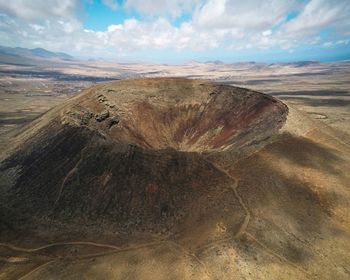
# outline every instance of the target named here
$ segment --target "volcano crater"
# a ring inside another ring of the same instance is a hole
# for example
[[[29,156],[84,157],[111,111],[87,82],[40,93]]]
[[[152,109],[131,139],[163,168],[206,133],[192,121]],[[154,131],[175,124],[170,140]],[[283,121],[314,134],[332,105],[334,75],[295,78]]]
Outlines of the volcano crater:
[[[32,123],[17,137],[15,150],[5,161],[5,169],[18,168],[19,172],[14,184],[8,191],[9,205],[23,216],[38,217],[52,217],[59,220],[81,222],[106,220],[124,228],[161,230],[165,228],[169,229],[184,224],[195,216],[193,209],[202,207],[211,208],[218,204],[211,198],[220,194],[222,199],[235,200],[233,196],[222,194],[232,180],[207,159],[214,154],[216,158],[231,157],[236,153],[242,153],[245,149],[260,145],[266,139],[274,135],[286,120],[288,109],[283,103],[267,95],[240,88],[215,84],[210,82],[184,79],[166,78],[162,79],[140,79],[120,81],[93,87],[72,98],[66,103],[48,112]],[[242,211],[237,200],[232,207],[236,207],[237,212]]]

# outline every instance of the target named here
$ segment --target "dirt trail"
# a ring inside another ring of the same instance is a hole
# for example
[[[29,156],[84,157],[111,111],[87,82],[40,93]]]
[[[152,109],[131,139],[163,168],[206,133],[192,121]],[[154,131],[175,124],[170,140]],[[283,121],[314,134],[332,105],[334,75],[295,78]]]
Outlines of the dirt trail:
[[[37,271],[50,264],[56,261],[57,260],[53,260],[46,262],[39,265],[33,269],[29,271],[29,272],[18,278],[18,280],[22,280],[25,279]]]
[[[238,189],[239,184],[238,186],[239,179],[236,178],[230,174],[225,170],[212,162],[203,157],[204,160],[210,164],[216,169],[222,173],[223,173],[234,182],[231,186],[230,184],[230,189],[232,190],[240,205],[243,209],[245,211],[245,215],[244,220],[240,227],[235,235],[235,239],[236,238],[240,236],[245,232],[250,221],[251,215],[248,207],[244,202],[237,189]]]
[[[18,247],[14,245],[7,243],[0,243],[0,246],[9,248],[10,249],[15,251],[31,253],[31,252],[35,252],[46,249],[52,247],[68,245],[86,245],[104,248],[115,249],[115,250],[119,250],[122,248],[112,245],[108,244],[104,244],[92,242],[79,241],[76,241],[72,242],[62,242],[52,243],[35,248],[28,248]]]
[[[251,234],[249,232],[245,232],[246,236],[264,249],[264,251],[278,259],[282,262],[286,263],[291,266],[305,274],[310,277],[313,278],[311,274],[307,271],[300,267],[296,265],[281,255],[275,252],[258,240]]]
[[[92,246],[102,248],[113,249],[93,254],[80,255],[76,256],[57,257],[40,265],[34,269],[30,271],[19,279],[23,279],[37,271],[43,267],[55,261],[64,259],[71,260],[76,260],[113,254],[125,251],[141,249],[142,248],[163,244],[168,244],[175,249],[181,251],[194,258],[205,270],[206,275],[210,278],[210,274],[206,264],[202,262],[198,256],[194,253],[189,251],[181,245],[171,240],[167,237],[162,239],[133,246],[125,247],[119,247],[114,245],[85,241],[59,242],[49,244],[34,248],[26,248],[20,247],[7,243],[0,243],[0,246],[8,248],[14,251],[32,253],[46,249],[59,246],[76,246],[74,245]],[[310,276],[308,272],[304,270],[288,260],[284,257],[270,249],[258,240],[251,234],[247,230],[251,217],[250,211],[237,190],[239,185],[239,179],[233,176],[227,171],[208,160],[204,158],[208,163],[231,179],[233,182],[229,187],[233,192],[240,205],[243,209],[245,213],[245,218],[233,238],[237,238],[244,234],[251,240],[256,243],[265,251],[269,254],[288,264]],[[215,241],[203,248],[205,250],[217,243],[231,239],[233,237],[230,237]]]
[[[8,248],[14,251],[21,252],[32,253],[49,248],[59,246],[64,246],[68,245],[72,246],[76,245],[93,246],[103,248],[114,249],[110,250],[93,254],[90,254],[67,257],[56,257],[46,262],[41,264],[23,275],[18,279],[24,279],[31,275],[35,272],[52,263],[56,261],[63,260],[79,260],[88,258],[104,256],[114,254],[131,250],[135,250],[157,245],[168,241],[160,239],[160,240],[145,243],[133,246],[125,247],[124,248],[112,245],[93,242],[78,241],[72,242],[61,242],[53,243],[42,246],[35,248],[26,248],[15,246],[11,244],[5,243],[0,243],[0,246]]]
[[[195,259],[196,262],[204,268],[204,271],[209,280],[210,278],[211,280],[209,270],[206,264],[200,260],[200,258],[193,252],[192,252],[188,249],[176,242],[171,240],[167,240],[167,243],[171,246],[177,250],[178,250]]]
[[[218,170],[223,173],[231,179],[232,179],[233,183],[230,187],[234,193],[235,196],[239,202],[240,205],[244,210],[246,214],[243,221],[234,237],[237,238],[244,234],[251,240],[260,246],[264,251],[280,260],[281,261],[286,263],[312,278],[312,274],[311,276],[310,273],[296,265],[281,255],[275,252],[269,248],[257,239],[250,233],[246,230],[250,221],[251,215],[248,206],[244,202],[238,191],[238,185],[239,179],[234,177],[225,170],[212,162],[204,158],[204,160],[211,164]],[[225,239],[215,241],[210,244],[210,246],[205,246],[204,249],[205,250],[212,247],[213,245],[231,238],[223,238]]]
[[[0,243],[0,246],[19,252],[32,253],[43,250],[48,248],[60,246],[72,246],[76,245],[93,246],[103,248],[113,249],[97,253],[82,255],[74,256],[56,257],[39,265],[22,276],[18,279],[25,279],[37,271],[50,264],[56,261],[65,260],[72,260],[72,261],[95,257],[99,257],[103,256],[110,255],[131,250],[135,250],[157,245],[163,244],[168,244],[172,248],[179,251],[184,253],[189,256],[194,258],[195,261],[204,268],[205,273],[210,280],[210,274],[207,267],[198,257],[195,253],[189,251],[184,247],[174,241],[170,240],[166,238],[133,246],[125,247],[124,248],[115,246],[110,244],[105,244],[93,242],[78,241],[70,242],[61,242],[53,243],[34,248],[26,248],[20,247],[7,243]],[[31,259],[26,259],[27,261]]]

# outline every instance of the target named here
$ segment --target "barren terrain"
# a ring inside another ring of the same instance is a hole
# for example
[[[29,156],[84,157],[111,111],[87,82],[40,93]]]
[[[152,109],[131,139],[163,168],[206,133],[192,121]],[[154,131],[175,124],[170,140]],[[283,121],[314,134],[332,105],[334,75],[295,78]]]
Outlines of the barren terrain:
[[[19,128],[28,123],[36,117],[73,95],[94,84],[111,80],[141,77],[177,77],[196,78],[212,80],[221,83],[248,88],[273,95],[307,113],[313,118],[317,119],[337,129],[342,133],[350,133],[350,62],[335,62],[329,63],[307,62],[284,64],[274,64],[270,65],[253,63],[239,63],[227,64],[215,62],[201,63],[193,62],[182,65],[119,64],[99,61],[43,61],[37,62],[15,61],[11,60],[11,63],[0,64],[0,93],[1,103],[0,128],[1,150],[5,148],[6,140]]]
[[[118,65],[102,62],[80,62],[75,65],[50,66],[51,70],[39,77],[28,76],[30,72],[48,69],[47,64],[28,70],[27,66],[3,65],[1,75],[1,117],[2,141],[0,231],[0,279],[318,279],[348,279],[350,258],[350,197],[348,168],[350,164],[349,128],[349,63],[311,63],[278,65],[202,63],[193,62],[182,66],[123,64]],[[104,84],[106,80],[136,77],[160,77],[164,76],[185,77],[192,79],[134,79]],[[60,79],[56,71],[68,78],[75,73],[76,80]],[[24,67],[28,73],[14,73]],[[70,89],[64,93],[54,87]],[[265,95],[242,87],[262,91]]]

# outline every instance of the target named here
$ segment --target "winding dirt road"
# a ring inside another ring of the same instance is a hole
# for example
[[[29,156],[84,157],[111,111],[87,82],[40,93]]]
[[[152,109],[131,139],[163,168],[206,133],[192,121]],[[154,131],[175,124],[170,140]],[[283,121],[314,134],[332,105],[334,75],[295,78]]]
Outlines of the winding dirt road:
[[[117,250],[121,249],[121,247],[113,246],[115,245],[97,243],[93,242],[78,241],[74,241],[72,242],[61,242],[53,243],[34,248],[26,248],[20,247],[7,243],[0,243],[0,246],[9,248],[10,249],[15,251],[24,252],[30,253],[35,252],[49,248],[54,247],[68,245],[87,245],[97,247],[113,249]]]
[[[145,243],[133,246],[125,247],[119,247],[114,245],[92,242],[84,241],[62,242],[53,243],[34,248],[26,248],[20,247],[7,243],[0,243],[0,246],[5,247],[16,252],[33,253],[50,248],[60,246],[65,246],[67,245],[72,246],[76,245],[91,246],[102,248],[107,248],[113,250],[110,250],[93,254],[80,255],[76,256],[66,257],[56,257],[49,260],[41,264],[28,272],[19,278],[19,280],[25,279],[31,275],[35,272],[52,263],[56,261],[67,259],[68,260],[76,260],[89,258],[103,256],[111,254],[114,254],[131,250],[135,250],[152,246],[158,245],[167,241],[165,240],[161,239],[159,240]]]
[[[90,254],[74,256],[56,257],[39,265],[18,279],[24,279],[46,266],[56,261],[64,259],[71,260],[75,260],[108,255],[131,250],[135,250],[152,246],[159,245],[163,243],[167,243],[172,247],[185,253],[189,256],[193,257],[205,270],[206,275],[210,278],[210,274],[207,267],[194,252],[189,251],[181,245],[167,237],[158,240],[128,247],[121,247],[110,244],[106,244],[94,242],[86,241],[56,242],[33,248],[26,248],[17,246],[7,243],[0,243],[0,245],[14,251],[28,253],[33,253],[54,247],[65,246],[74,246],[78,245],[87,246],[92,246],[101,248],[112,249],[94,254]],[[248,207],[243,200],[238,191],[239,180],[233,176],[227,171],[208,160],[204,158],[204,160],[211,164],[216,169],[231,179],[233,183],[229,187],[233,192],[240,205],[245,213],[244,219],[238,230],[233,238],[237,238],[244,234],[252,241],[259,245],[266,252],[271,255],[301,271],[309,275],[309,273],[288,260],[284,257],[270,249],[252,235],[247,230],[251,217],[251,214]],[[217,240],[207,245],[203,248],[196,248],[205,250],[219,243],[230,239],[233,237],[229,237],[219,240]]]

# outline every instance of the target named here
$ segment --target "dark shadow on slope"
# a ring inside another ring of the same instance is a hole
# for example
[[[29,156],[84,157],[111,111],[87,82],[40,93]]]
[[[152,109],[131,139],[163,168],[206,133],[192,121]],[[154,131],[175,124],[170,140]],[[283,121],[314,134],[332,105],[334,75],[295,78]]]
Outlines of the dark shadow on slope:
[[[269,152],[279,157],[285,158],[292,163],[304,167],[309,167],[324,171],[325,172],[335,174],[341,174],[343,171],[336,168],[337,164],[343,161],[339,156],[337,151],[329,147],[324,146],[308,139],[303,137],[295,137],[286,133],[282,135],[283,139],[274,143],[268,147]]]
[[[331,98],[325,99],[321,99],[302,97],[298,97],[284,96],[280,98],[288,101],[292,101],[302,103],[309,106],[320,107],[345,107],[350,106],[350,100],[338,99],[329,99]]]
[[[310,248],[332,231],[334,235],[327,238],[336,238],[343,234],[342,231],[333,227],[330,218],[332,214],[332,207],[339,203],[341,194],[337,194],[336,188],[331,194],[328,190],[321,190],[310,182],[304,179],[304,169],[309,168],[318,170],[325,174],[341,176],[341,172],[337,170],[339,166],[346,165],[334,150],[304,138],[300,138],[285,135],[285,139],[267,146],[262,153],[258,153],[240,161],[236,166],[241,179],[238,191],[249,208],[252,214],[252,218],[248,229],[260,242],[292,263],[306,265],[311,259],[315,258],[314,251]],[[272,153],[276,159],[281,158],[281,162],[289,161],[288,173],[283,173],[279,163],[273,163],[270,158],[265,156]],[[258,254],[253,250],[252,254]],[[258,249],[260,245],[255,244]]]
[[[270,95],[275,96],[283,96],[283,98],[287,97],[304,96],[318,96],[316,97],[323,96],[335,97],[346,96],[350,96],[350,92],[341,90],[311,90],[307,91],[297,91],[289,92],[291,91],[273,92],[269,93]]]
[[[197,153],[188,153],[171,150],[165,150],[155,151],[142,149],[134,145],[128,145],[105,139],[102,135],[88,129],[66,126],[59,130],[53,123],[51,129],[46,128],[45,138],[40,140],[41,133],[26,144],[25,153],[21,152],[16,153],[6,160],[2,170],[17,166],[22,167],[15,185],[9,192],[10,208],[16,210],[19,218],[26,218],[29,224],[32,217],[47,218],[69,223],[75,221],[77,226],[82,225],[86,222],[97,224],[104,221],[132,230],[147,228],[170,228],[183,218],[188,211],[187,207],[207,193],[215,193],[218,185],[229,181],[224,175],[219,173]]]

